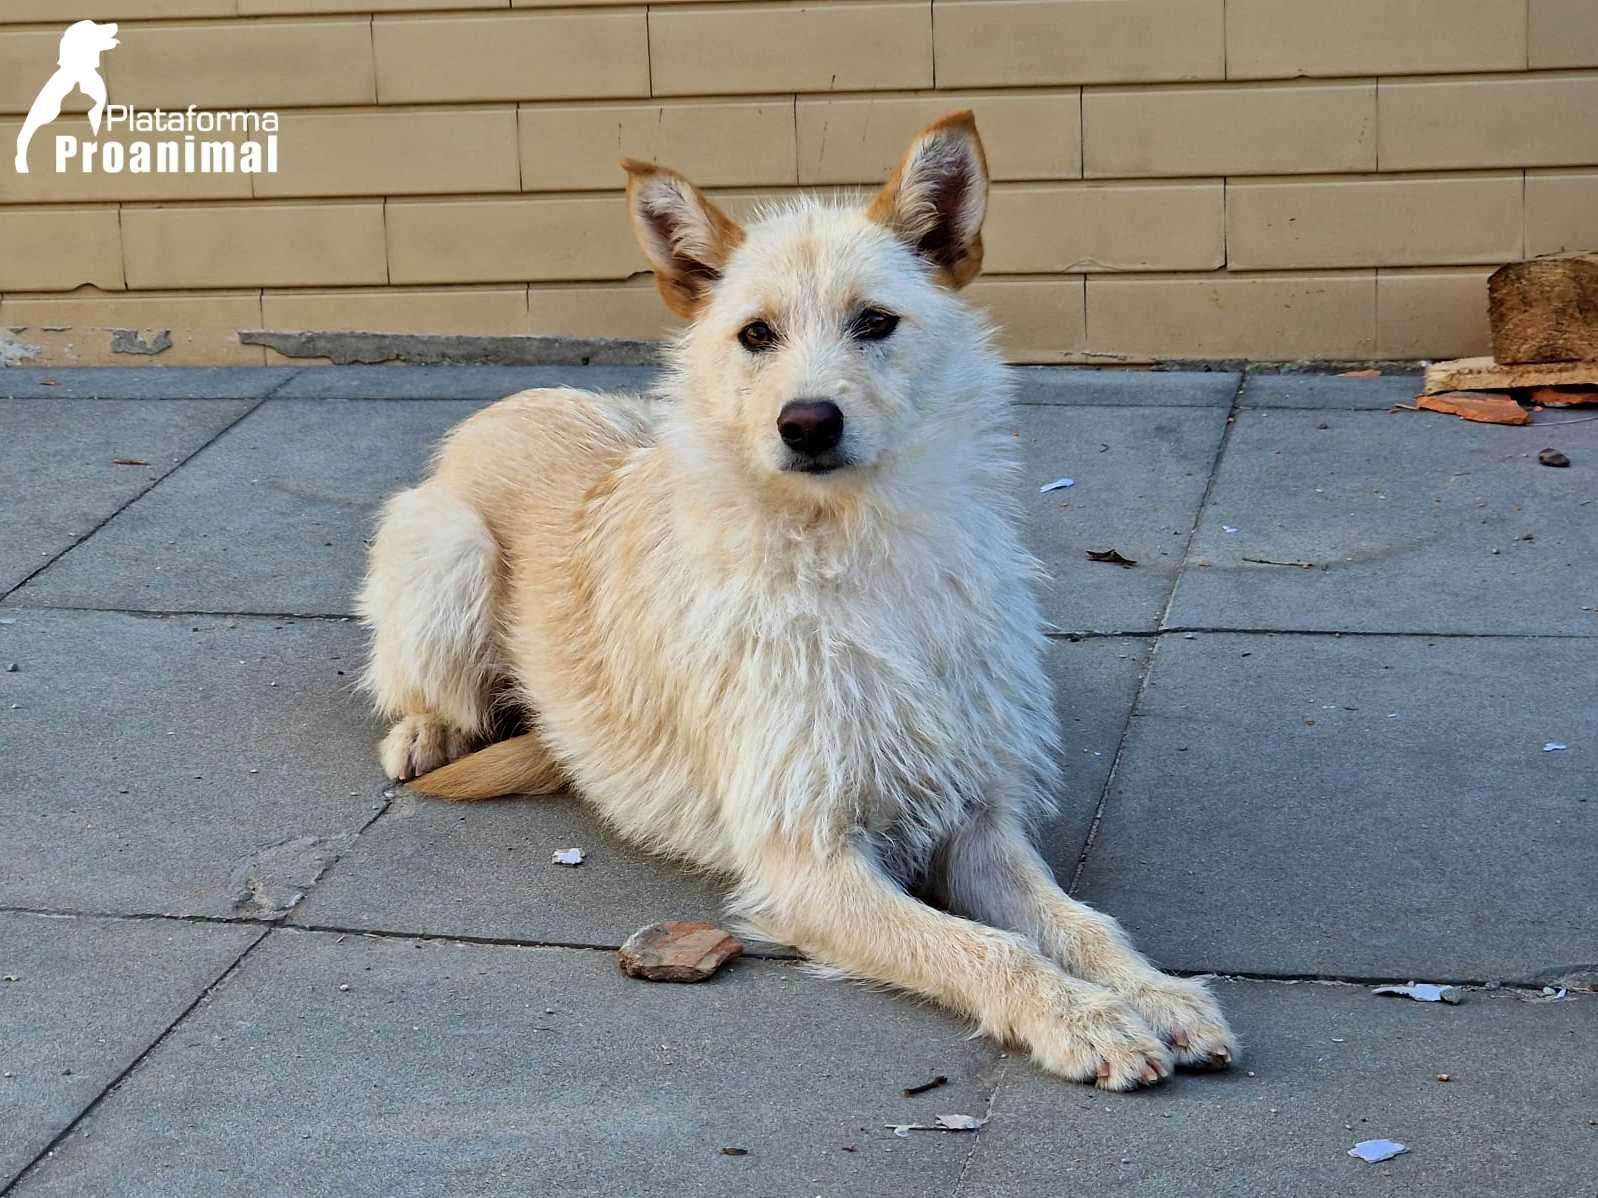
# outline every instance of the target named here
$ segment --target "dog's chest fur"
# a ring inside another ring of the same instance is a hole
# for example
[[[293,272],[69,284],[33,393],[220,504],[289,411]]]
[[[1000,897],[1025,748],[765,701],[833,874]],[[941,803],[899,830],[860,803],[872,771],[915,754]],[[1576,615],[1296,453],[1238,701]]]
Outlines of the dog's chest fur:
[[[1006,803],[1042,803],[1055,736],[1038,613],[1027,585],[1032,566],[1007,518],[986,504],[967,504],[962,511],[918,511],[900,520],[879,512],[869,524],[773,530],[710,560],[659,528],[648,568],[596,529],[594,571],[617,579],[594,614],[612,633],[592,640],[602,654],[544,702],[546,725],[592,800],[624,830],[707,865],[724,864],[772,835],[867,836],[891,871],[911,881],[941,842],[1004,784]],[[1025,794],[1012,793],[1017,779],[1037,781]],[[596,721],[604,694],[610,718]],[[706,828],[718,830],[719,843],[706,843]]]

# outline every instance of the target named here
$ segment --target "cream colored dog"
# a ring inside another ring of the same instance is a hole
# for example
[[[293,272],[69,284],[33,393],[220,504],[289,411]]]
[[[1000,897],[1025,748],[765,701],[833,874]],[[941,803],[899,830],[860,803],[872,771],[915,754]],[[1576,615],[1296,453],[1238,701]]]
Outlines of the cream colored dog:
[[[522,392],[476,414],[450,434],[426,482],[391,499],[383,515],[360,605],[375,639],[367,681],[381,713],[397,721],[381,747],[386,771],[423,792],[459,799],[549,790],[568,780],[626,838],[734,878],[733,911],[755,930],[841,972],[939,1000],[1059,1075],[1121,1090],[1159,1081],[1176,1065],[1226,1066],[1235,1041],[1204,985],[1160,974],[1133,949],[1114,921],[1067,897],[1032,844],[1031,826],[1053,806],[1057,736],[1031,558],[1018,539],[1014,440],[1005,428],[1010,386],[986,325],[956,294],[980,270],[988,169],[972,116],[962,111],[926,128],[864,211],[803,199],[741,227],[674,171],[627,161],[630,214],[667,305],[692,321],[673,348],[658,400],[560,390]],[[454,761],[486,739],[495,702],[510,701],[537,729]]]

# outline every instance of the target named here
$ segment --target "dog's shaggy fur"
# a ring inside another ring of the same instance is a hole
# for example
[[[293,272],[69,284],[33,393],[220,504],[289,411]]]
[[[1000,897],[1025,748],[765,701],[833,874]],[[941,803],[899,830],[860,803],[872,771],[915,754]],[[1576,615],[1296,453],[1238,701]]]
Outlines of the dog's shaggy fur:
[[[987,327],[956,293],[979,269],[988,172],[971,114],[957,113],[927,128],[866,210],[802,200],[740,227],[673,171],[628,162],[630,212],[667,304],[690,318],[656,399],[532,390],[477,413],[450,435],[427,482],[390,500],[374,545],[360,609],[375,635],[368,685],[393,726],[381,750],[387,772],[426,793],[465,799],[570,784],[627,838],[734,878],[733,910],[750,926],[836,970],[940,1000],[1058,1074],[1120,1090],[1158,1081],[1175,1065],[1225,1066],[1235,1042],[1203,984],[1161,975],[1134,951],[1114,922],[1063,894],[1030,838],[1057,791],[1057,736],[1031,558],[1018,539],[1014,439],[1005,425],[1010,386]],[[507,696],[537,729],[461,758],[488,738],[496,698]],[[814,432],[829,412],[842,416],[841,439]]]

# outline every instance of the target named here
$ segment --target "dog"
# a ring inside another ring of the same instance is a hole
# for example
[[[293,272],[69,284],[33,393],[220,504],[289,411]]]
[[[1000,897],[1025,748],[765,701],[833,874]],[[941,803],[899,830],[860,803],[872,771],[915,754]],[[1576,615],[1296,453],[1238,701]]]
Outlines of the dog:
[[[21,175],[29,172],[27,153],[35,131],[59,118],[65,98],[76,88],[92,101],[88,116],[92,131],[98,134],[102,115],[107,101],[107,90],[100,72],[100,55],[119,46],[117,23],[100,23],[90,20],[80,20],[68,26],[60,39],[57,70],[52,74],[31,105],[16,143],[15,170]]]
[[[460,800],[574,787],[626,839],[731,878],[730,911],[756,936],[793,945],[823,968],[936,1000],[1058,1075],[1119,1091],[1159,1082],[1176,1066],[1227,1067],[1237,1043],[1204,984],[1161,974],[1139,955],[1114,921],[1064,894],[1031,838],[1058,789],[1058,740],[1032,559],[1019,538],[1015,441],[1005,426],[1011,389],[989,325],[957,294],[980,270],[989,173],[972,113],[959,111],[925,128],[866,207],[802,198],[740,226],[677,172],[626,160],[629,216],[667,306],[687,320],[654,397],[535,389],[479,411],[449,434],[425,483],[392,497],[382,514],[359,604],[373,641],[365,684],[392,726],[380,750],[387,774],[423,793]],[[504,702],[526,716],[532,730],[481,748]]]

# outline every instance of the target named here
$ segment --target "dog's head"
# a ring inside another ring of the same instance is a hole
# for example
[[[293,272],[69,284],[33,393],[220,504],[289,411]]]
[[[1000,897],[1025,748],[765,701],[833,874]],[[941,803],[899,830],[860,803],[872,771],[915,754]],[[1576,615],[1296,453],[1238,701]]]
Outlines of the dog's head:
[[[64,32],[60,40],[58,66],[85,69],[99,68],[99,55],[118,46],[118,25],[114,23],[100,23],[90,20],[80,20],[70,25]]]
[[[674,354],[680,397],[701,445],[733,461],[757,481],[815,496],[848,490],[954,419],[974,360],[987,360],[987,325],[954,294],[980,271],[989,173],[973,117],[967,110],[941,119],[919,133],[881,191],[865,206],[843,206],[809,198],[773,211],[741,227],[679,173],[628,160],[628,202],[633,223],[667,306],[691,320]]]

